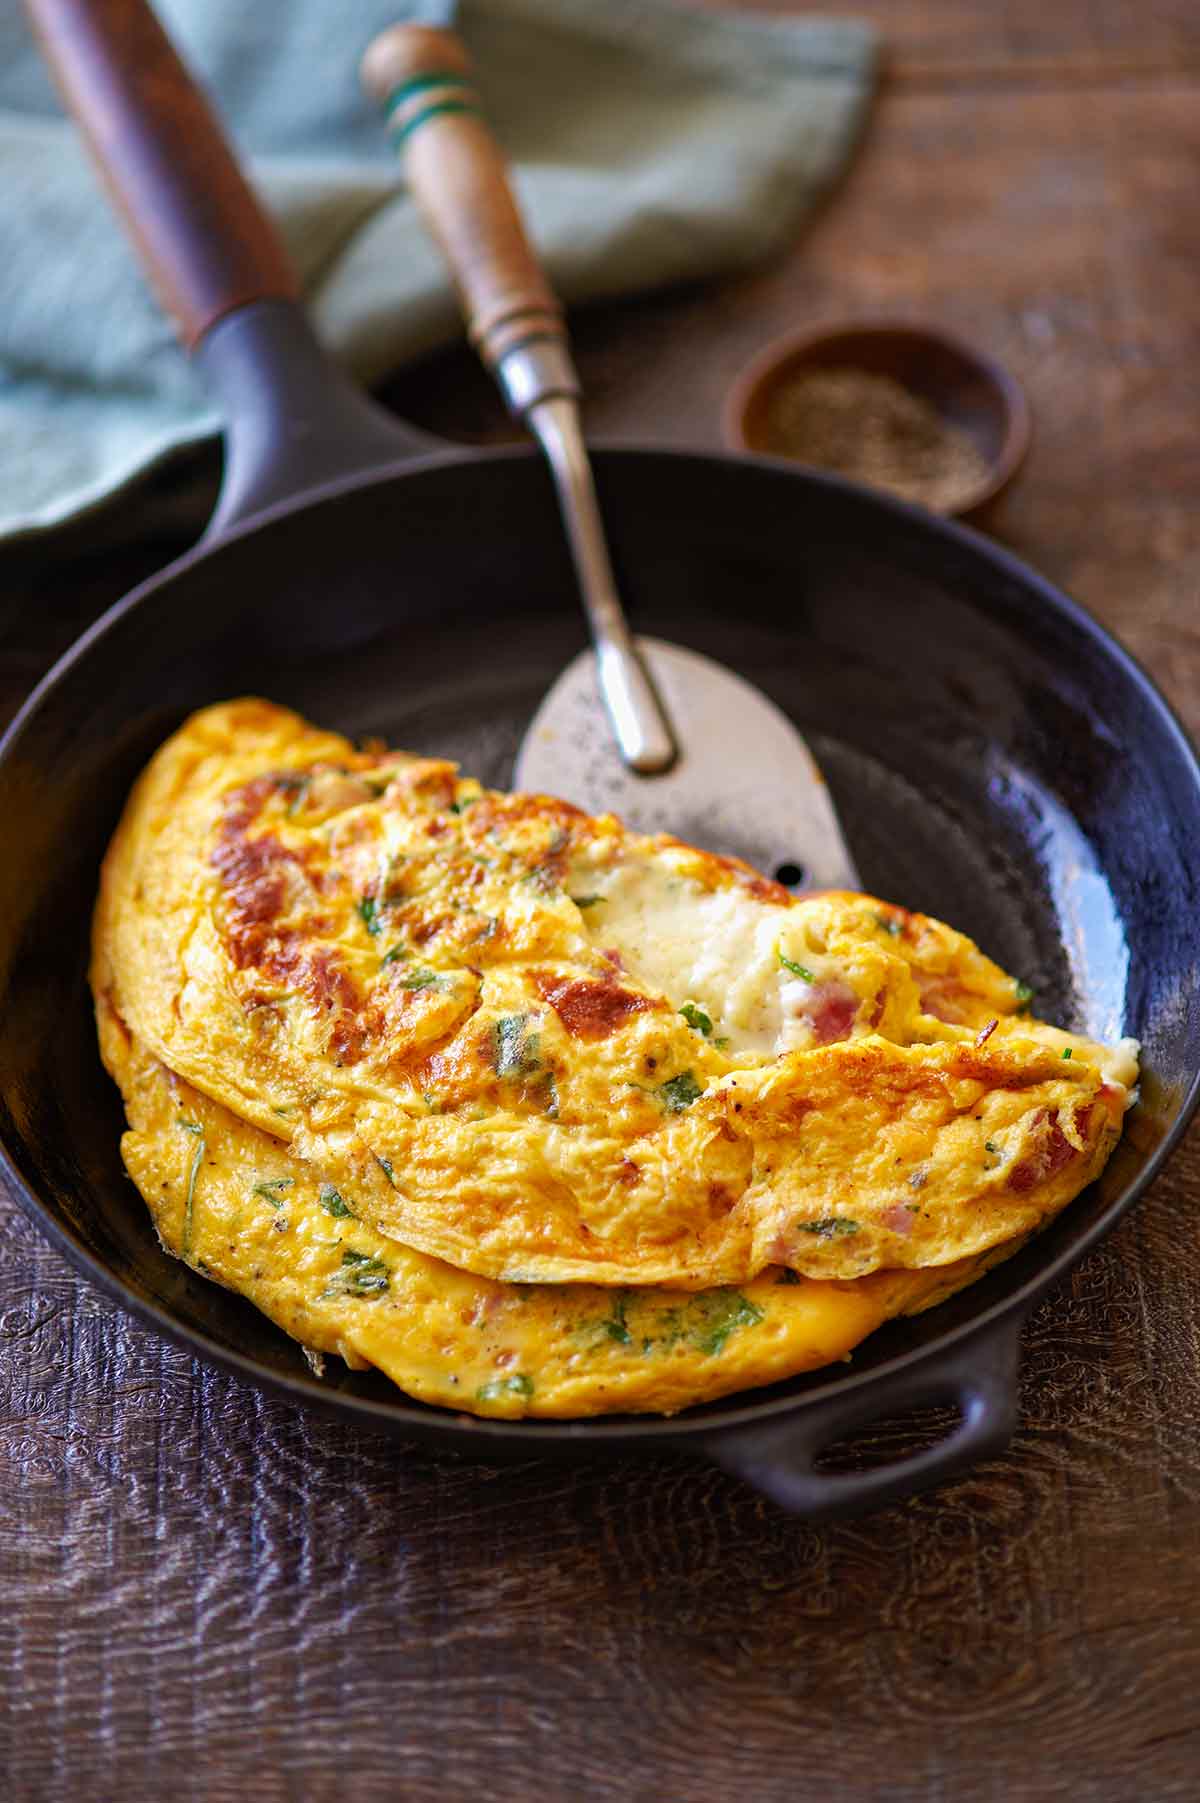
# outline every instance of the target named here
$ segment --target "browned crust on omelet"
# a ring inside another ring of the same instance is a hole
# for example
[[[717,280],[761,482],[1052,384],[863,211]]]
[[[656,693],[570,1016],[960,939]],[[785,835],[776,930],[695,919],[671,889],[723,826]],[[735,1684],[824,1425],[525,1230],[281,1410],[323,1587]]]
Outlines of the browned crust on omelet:
[[[252,1126],[284,1142],[353,1198],[358,1218],[418,1251],[492,1279],[691,1286],[747,1283],[774,1262],[826,1280],[974,1257],[1032,1229],[1090,1181],[1112,1145],[1122,1099],[1102,1077],[1103,1048],[1018,1016],[1019,987],[965,938],[940,923],[855,895],[794,899],[737,865],[663,838],[647,840],[548,798],[490,795],[444,761],[362,751],[262,702],[205,710],[167,743],[136,788],[104,865],[92,980],[161,1062]],[[637,978],[562,886],[578,859],[608,870],[652,864],[697,893],[748,895],[782,926],[801,928],[835,974],[813,987],[810,1047],[766,1060],[730,1055],[678,1013],[682,1001]]]

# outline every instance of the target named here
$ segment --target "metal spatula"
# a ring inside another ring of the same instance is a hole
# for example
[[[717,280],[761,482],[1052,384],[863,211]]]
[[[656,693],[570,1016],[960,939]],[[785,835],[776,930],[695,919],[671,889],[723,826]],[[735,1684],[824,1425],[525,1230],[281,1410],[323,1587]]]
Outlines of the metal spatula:
[[[498,381],[512,410],[540,440],[554,476],[595,648],[574,660],[545,698],[524,740],[514,771],[515,787],[562,796],[591,812],[614,811],[640,831],[666,830],[713,851],[739,856],[793,886],[858,888],[858,879],[822,776],[800,734],[774,704],[734,673],[695,652],[654,639],[633,640],[618,597],[579,421],[580,386],[569,355],[560,305],[548,286],[521,224],[499,148],[483,120],[465,49],[452,33],[419,26],[396,26],[375,39],[362,63],[365,87],[384,105],[414,199],[451,269],[465,309],[471,339]]]

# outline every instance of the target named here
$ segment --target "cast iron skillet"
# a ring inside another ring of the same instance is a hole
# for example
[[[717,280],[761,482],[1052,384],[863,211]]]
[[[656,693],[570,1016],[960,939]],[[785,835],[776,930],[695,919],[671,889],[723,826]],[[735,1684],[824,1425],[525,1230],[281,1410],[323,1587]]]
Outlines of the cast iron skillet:
[[[1096,1035],[1137,1034],[1146,1049],[1142,1101],[1105,1175],[1022,1254],[942,1308],[874,1335],[850,1364],[665,1419],[497,1423],[420,1406],[374,1375],[309,1376],[298,1348],[252,1308],[163,1254],[118,1155],[121,1106],[98,1061],[85,977],[89,920],[102,852],[137,769],[191,708],[227,696],[258,691],[342,731],[456,756],[487,782],[504,783],[524,721],[582,636],[549,482],[533,453],[452,454],[374,411],[326,363],[290,297],[290,278],[211,121],[139,0],[29,0],[72,106],[104,141],[109,177],[137,221],[144,253],[229,416],[226,484],[207,542],[113,607],[40,684],[0,746],[0,1099],[2,1162],[33,1220],[82,1272],[164,1334],[243,1377],[372,1425],[488,1459],[512,1453],[691,1450],[742,1474],[787,1507],[815,1518],[859,1510],[943,1479],[1006,1444],[1014,1425],[1017,1336],[1030,1305],[1118,1221],[1177,1141],[1198,1097],[1200,770],[1184,735],[1148,679],[1086,614],[1002,551],[969,532],[846,485],[765,460],[620,450],[600,453],[597,472],[626,594],[639,628],[694,645],[734,665],[796,717],[827,769],[866,883],[880,894],[950,919],[1036,987],[1040,1011]],[[854,1428],[923,1403],[957,1403],[961,1419],[947,1438],[896,1465],[841,1474],[818,1468],[820,1450]]]

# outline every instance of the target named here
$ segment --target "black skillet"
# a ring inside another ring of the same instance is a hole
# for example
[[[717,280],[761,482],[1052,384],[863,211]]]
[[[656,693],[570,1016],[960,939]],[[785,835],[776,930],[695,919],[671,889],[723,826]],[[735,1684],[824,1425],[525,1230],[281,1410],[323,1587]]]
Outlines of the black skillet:
[[[967,531],[836,481],[763,460],[628,450],[600,452],[597,473],[625,592],[639,629],[695,645],[737,668],[795,715],[828,772],[866,883],[880,894],[951,919],[1034,985],[1045,1014],[1100,1034],[1133,1033],[1145,1043],[1143,1097],[1109,1169],[1035,1244],[947,1305],[873,1336],[850,1365],[663,1419],[499,1424],[419,1406],[373,1375],[310,1376],[296,1347],[252,1308],[162,1254],[117,1152],[122,1110],[97,1058],[84,975],[89,919],[102,852],[136,771],[189,709],[221,697],[259,691],[343,731],[457,756],[487,782],[504,783],[524,722],[583,635],[549,481],[533,451],[453,454],[388,419],[355,394],[322,356],[294,303],[285,263],[202,105],[140,0],[29,0],[70,104],[92,136],[160,288],[229,416],[226,481],[207,541],[114,607],[40,684],[0,746],[0,1141],[5,1169],[33,1220],[82,1272],[164,1334],[243,1377],[394,1433],[488,1459],[514,1453],[691,1451],[742,1474],[787,1507],[813,1517],[853,1512],[942,1480],[1004,1446],[1014,1426],[1018,1332],[1031,1304],[1113,1226],[1154,1175],[1193,1111],[1200,1065],[1200,771],[1185,737],[1149,680],[1085,613],[1001,550]],[[925,1403],[957,1403],[961,1418],[947,1438],[896,1465],[841,1474],[819,1468],[821,1449],[862,1425]]]

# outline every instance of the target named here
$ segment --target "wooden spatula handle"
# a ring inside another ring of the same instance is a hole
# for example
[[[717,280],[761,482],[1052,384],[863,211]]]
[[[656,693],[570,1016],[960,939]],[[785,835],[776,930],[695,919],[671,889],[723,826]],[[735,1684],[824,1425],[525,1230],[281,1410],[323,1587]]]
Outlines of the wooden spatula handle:
[[[64,101],[83,132],[163,304],[189,348],[223,315],[254,300],[295,298],[298,285],[280,240],[241,173],[215,117],[144,0],[26,0],[27,10]]]
[[[414,25],[397,25],[376,38],[363,58],[362,77],[366,90],[384,106],[412,194],[453,275],[463,303],[472,341],[493,369],[515,346],[537,339],[565,337],[561,307],[547,283],[526,234],[508,179],[505,159],[483,116],[470,79],[470,62],[461,41],[452,33]]]

